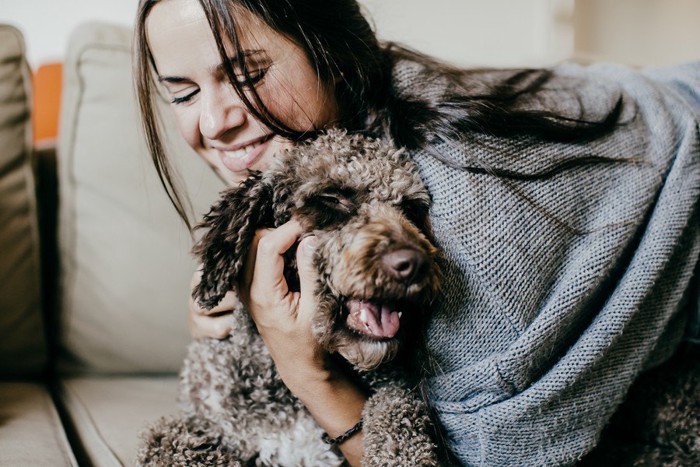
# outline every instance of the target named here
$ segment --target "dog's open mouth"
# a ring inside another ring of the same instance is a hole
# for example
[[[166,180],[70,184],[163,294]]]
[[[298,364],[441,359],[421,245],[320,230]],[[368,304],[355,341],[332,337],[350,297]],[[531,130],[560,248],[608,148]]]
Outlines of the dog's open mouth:
[[[402,313],[397,307],[395,303],[387,302],[376,302],[365,300],[349,300],[346,304],[348,311],[347,324],[349,328],[363,335],[376,339],[391,339],[396,335],[400,327],[400,321]]]

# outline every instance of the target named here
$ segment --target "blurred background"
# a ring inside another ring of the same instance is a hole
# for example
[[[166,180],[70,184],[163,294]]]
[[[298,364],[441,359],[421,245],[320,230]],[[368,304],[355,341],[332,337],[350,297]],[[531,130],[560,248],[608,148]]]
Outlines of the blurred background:
[[[457,64],[467,66],[544,66],[567,60],[583,62],[608,61],[635,66],[660,66],[700,59],[700,0],[359,0],[381,38],[399,42]],[[70,34],[79,23],[96,20],[126,25],[132,24],[138,0],[0,0],[0,22],[12,24],[21,30],[25,38],[29,63],[34,71],[34,101],[42,104],[34,107],[35,143],[55,138],[61,83],[61,66]]]
[[[398,41],[460,64],[507,66],[547,64],[567,59],[616,61],[633,65],[662,65],[700,58],[700,0],[374,0],[361,0],[382,38]],[[15,25],[24,33],[31,65],[35,67],[45,62],[60,61],[70,32],[80,22],[95,19],[130,25],[138,0],[0,0],[0,21]]]

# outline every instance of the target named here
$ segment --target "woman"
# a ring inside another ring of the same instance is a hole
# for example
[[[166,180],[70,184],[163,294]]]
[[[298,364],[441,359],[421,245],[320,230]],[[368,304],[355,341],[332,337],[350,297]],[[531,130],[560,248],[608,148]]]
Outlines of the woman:
[[[425,373],[429,395],[456,459],[465,464],[520,465],[571,464],[588,452],[636,376],[643,370],[669,357],[679,344],[690,319],[697,314],[684,302],[700,247],[698,231],[700,64],[644,74],[620,68],[563,66],[550,70],[458,70],[398,46],[379,44],[354,0],[141,0],[136,28],[136,80],[147,139],[163,184],[184,221],[189,223],[183,198],[174,185],[160,135],[154,102],[160,82],[169,97],[179,130],[188,142],[229,184],[238,183],[252,169],[263,169],[280,149],[333,125],[379,137],[408,149],[433,197],[432,219],[436,238],[446,257],[444,293],[426,335],[431,362]],[[293,221],[274,230],[258,232],[242,285],[247,305],[286,385],[303,403],[332,438],[344,433],[359,421],[365,395],[315,347],[308,323],[314,309],[314,274],[309,261],[314,239],[304,239],[299,250],[301,293],[289,293],[282,275],[282,254],[296,241],[301,228]],[[231,308],[227,300],[208,312],[190,303],[193,335],[222,338],[230,332],[226,313]],[[361,431],[339,445],[349,464],[358,464],[363,452]]]

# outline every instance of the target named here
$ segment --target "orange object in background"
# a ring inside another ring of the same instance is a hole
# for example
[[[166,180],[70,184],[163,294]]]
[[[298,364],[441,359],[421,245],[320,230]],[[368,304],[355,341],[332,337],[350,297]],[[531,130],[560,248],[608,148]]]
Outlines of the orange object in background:
[[[48,63],[40,66],[33,74],[33,104],[32,117],[34,140],[34,146],[41,146],[54,144],[57,138],[62,84],[62,63]]]

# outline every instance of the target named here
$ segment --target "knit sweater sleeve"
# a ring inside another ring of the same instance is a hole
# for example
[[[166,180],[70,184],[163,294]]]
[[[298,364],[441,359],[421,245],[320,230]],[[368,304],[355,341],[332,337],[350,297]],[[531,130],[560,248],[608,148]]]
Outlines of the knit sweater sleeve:
[[[700,251],[698,200],[700,189],[700,152],[697,92],[685,94],[657,77],[622,68],[565,66],[558,69],[553,86],[577,85],[579,99],[590,112],[602,111],[621,95],[624,103],[620,126],[609,135],[585,144],[543,143],[525,139],[473,141],[457,148],[435,140],[430,148],[412,152],[433,199],[432,218],[436,239],[444,253],[444,292],[426,335],[433,368],[429,381],[430,397],[456,456],[466,465],[571,465],[595,445],[601,430],[640,371],[671,354],[681,339],[689,313],[682,300]],[[513,179],[460,169],[459,165],[474,164],[511,169],[525,176]],[[420,85],[420,72],[410,66],[396,74],[401,86],[411,90]],[[565,170],[551,172],[556,166],[566,166]]]

